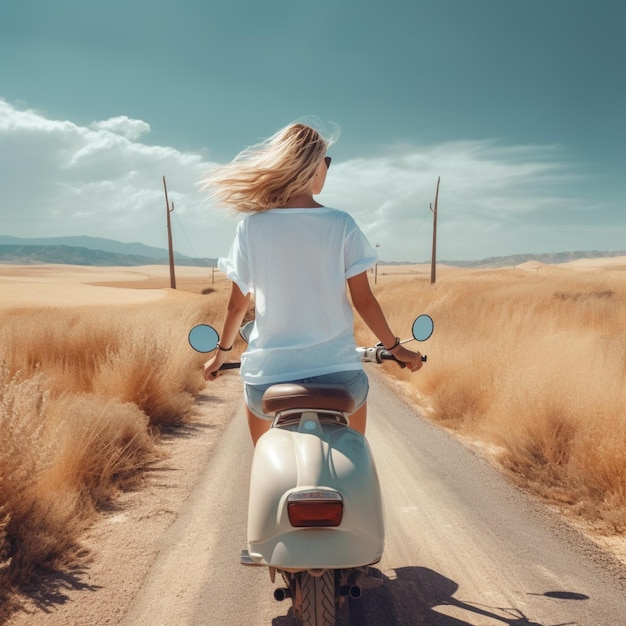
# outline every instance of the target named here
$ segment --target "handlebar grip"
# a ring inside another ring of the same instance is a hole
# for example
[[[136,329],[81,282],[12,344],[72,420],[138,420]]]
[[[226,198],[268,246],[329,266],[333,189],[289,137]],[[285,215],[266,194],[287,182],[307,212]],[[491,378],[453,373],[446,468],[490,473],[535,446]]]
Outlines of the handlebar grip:
[[[381,361],[384,360],[391,360],[396,362],[401,368],[405,368],[406,366],[407,365],[403,362],[399,360],[392,354],[388,351],[384,350],[382,350],[379,354]]]
[[[398,359],[393,355],[389,352],[385,350],[382,350],[379,355],[381,360],[392,360],[396,362],[400,367],[405,368],[406,364]],[[421,362],[427,362],[427,355],[421,355]]]
[[[240,362],[229,362],[222,364],[219,369],[222,370],[236,369],[240,368],[241,364]]]

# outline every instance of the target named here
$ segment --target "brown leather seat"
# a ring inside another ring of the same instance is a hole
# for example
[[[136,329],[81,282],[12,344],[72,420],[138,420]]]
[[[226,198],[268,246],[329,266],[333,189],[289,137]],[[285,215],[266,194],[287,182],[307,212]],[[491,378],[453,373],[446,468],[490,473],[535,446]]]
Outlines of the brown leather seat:
[[[263,412],[272,415],[281,411],[291,409],[332,410],[347,413],[353,412],[355,401],[349,391],[343,385],[323,384],[307,384],[284,383],[271,386],[265,391],[262,401]]]

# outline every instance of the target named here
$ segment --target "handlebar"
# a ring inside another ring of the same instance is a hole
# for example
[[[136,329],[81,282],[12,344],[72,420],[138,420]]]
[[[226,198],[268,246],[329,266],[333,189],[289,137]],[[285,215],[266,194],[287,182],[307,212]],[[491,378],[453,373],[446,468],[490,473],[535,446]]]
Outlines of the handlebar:
[[[367,348],[357,348],[357,352],[360,354],[361,361],[366,362],[381,363],[386,360],[395,361],[401,368],[405,368],[406,364],[398,359],[383,347],[378,346]],[[423,362],[427,362],[427,355],[422,355],[421,360]]]
[[[235,369],[239,369],[242,363],[238,362],[228,362],[223,364],[222,364],[219,369],[222,370]]]
[[[381,347],[376,346],[368,348],[358,347],[357,352],[362,362],[382,363],[384,361],[395,361],[401,368],[405,368],[406,366],[405,362],[399,361],[393,354]],[[226,362],[220,368],[220,370],[239,369],[242,363],[238,362]],[[423,362],[427,362],[427,355],[422,355],[421,360]]]

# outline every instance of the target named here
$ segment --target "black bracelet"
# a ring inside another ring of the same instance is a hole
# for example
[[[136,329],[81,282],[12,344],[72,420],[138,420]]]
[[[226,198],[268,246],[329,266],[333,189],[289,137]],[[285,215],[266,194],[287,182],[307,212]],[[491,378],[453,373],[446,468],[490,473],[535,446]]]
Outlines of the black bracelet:
[[[227,352],[232,350],[233,346],[231,344],[231,347],[227,348],[222,347],[218,342],[217,348],[222,351]]]
[[[385,350],[387,351],[391,351],[393,350],[400,345],[401,341],[399,337],[395,337],[395,342],[391,347],[387,348],[385,346]]]

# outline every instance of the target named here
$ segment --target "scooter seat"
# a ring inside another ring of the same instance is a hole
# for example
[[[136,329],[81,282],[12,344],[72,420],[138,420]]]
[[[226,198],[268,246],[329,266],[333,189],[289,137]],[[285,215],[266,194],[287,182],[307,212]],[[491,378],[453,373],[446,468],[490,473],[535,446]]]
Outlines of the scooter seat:
[[[262,406],[264,413],[271,415],[288,410],[318,410],[337,411],[343,413],[350,413],[354,411],[355,400],[347,389],[343,385],[325,384],[308,384],[283,383],[270,386],[263,395]]]

